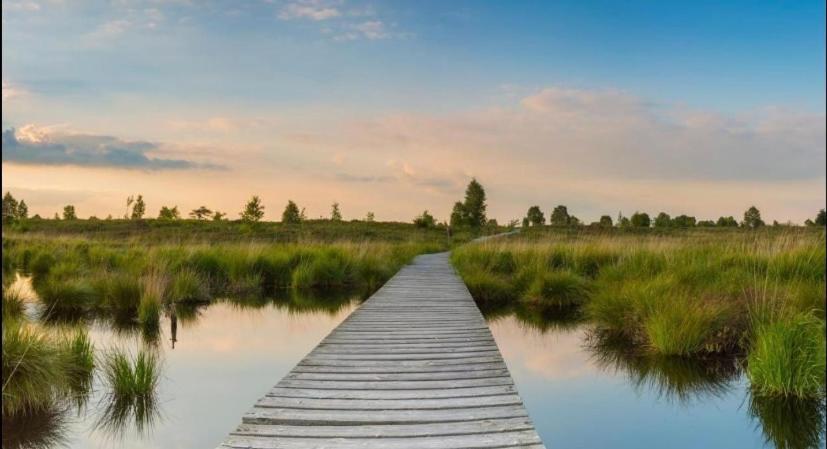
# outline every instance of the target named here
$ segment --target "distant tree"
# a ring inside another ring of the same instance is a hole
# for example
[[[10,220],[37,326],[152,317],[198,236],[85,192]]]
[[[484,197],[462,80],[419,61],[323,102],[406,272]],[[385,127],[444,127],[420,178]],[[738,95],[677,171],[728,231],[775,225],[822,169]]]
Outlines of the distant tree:
[[[30,219],[35,220],[42,220],[42,217],[38,214],[36,214]]]
[[[612,218],[608,215],[602,215],[599,221],[599,225],[602,227],[612,227],[613,223]]]
[[[365,219],[366,222],[371,223],[375,221],[375,216],[373,212],[369,211],[370,212],[367,212]]]
[[[177,206],[170,208],[166,206],[162,206],[159,212],[158,219],[161,220],[175,220],[180,219],[180,214]]]
[[[541,226],[545,224],[546,220],[545,216],[539,206],[536,205],[529,208],[525,217],[531,226]]]
[[[622,212],[619,212],[618,215],[615,225],[618,227],[623,228],[630,227],[631,223],[629,219],[622,214]]]
[[[508,229],[512,230],[514,229],[519,225],[520,221],[519,219],[513,219],[508,222],[507,227]]]
[[[744,218],[742,222],[742,226],[752,229],[754,229],[765,225],[764,221],[762,220],[760,212],[755,206],[751,206],[744,214]]]
[[[658,228],[662,228],[671,227],[672,223],[670,215],[664,212],[660,212],[657,216],[654,221],[654,227]]]
[[[522,227],[525,228],[529,227],[530,223],[528,217],[524,217],[522,220]]]
[[[570,217],[567,210],[567,207],[563,205],[557,205],[553,210],[549,218],[549,221],[552,226],[565,226],[569,225]]]
[[[648,228],[651,224],[651,220],[648,214],[644,212],[643,213],[639,212],[635,212],[631,217],[631,226],[638,228]]]
[[[297,224],[301,222],[301,213],[296,203],[289,199],[282,215],[282,223],[287,224]]]
[[[696,218],[693,216],[688,216],[683,214],[675,217],[672,221],[673,226],[680,228],[685,228],[694,227],[696,224]]]
[[[18,212],[18,203],[16,199],[7,191],[2,199],[2,222],[5,224],[14,222],[16,220]]]
[[[213,211],[205,206],[201,206],[198,208],[192,210],[189,214],[190,217],[199,220],[203,220],[212,215]]]
[[[436,222],[433,216],[426,210],[422,214],[414,218],[413,222],[417,227],[422,228],[430,228],[435,226]]]
[[[60,220],[59,214],[56,211],[53,217],[54,220]]]
[[[736,219],[732,216],[726,216],[728,217],[721,216],[716,222],[716,226],[721,227],[737,227],[738,223]]]
[[[570,215],[568,222],[568,225],[574,227],[580,226],[582,224],[580,219],[574,215]]]
[[[716,225],[715,221],[709,220],[701,220],[697,222],[697,226],[700,227],[715,227]]]
[[[88,219],[90,221],[95,221],[100,220],[95,215],[91,215]]]
[[[127,197],[126,202],[126,211],[123,218],[125,219],[129,219],[130,217],[130,213],[131,207],[134,201],[134,197],[131,195]]]
[[[132,209],[131,218],[133,220],[138,220],[142,219],[144,215],[146,210],[146,206],[142,197],[142,195],[138,195],[135,201]]]
[[[342,221],[342,216],[338,202],[334,202],[331,206],[331,213],[330,217],[331,221],[339,222]]]
[[[264,207],[260,199],[256,194],[246,203],[244,210],[239,214],[242,220],[248,222],[256,222],[260,221],[263,217],[264,213]]]
[[[450,226],[454,228],[466,226],[466,217],[465,208],[462,202],[455,202],[450,218]]]
[[[111,221],[113,218],[111,214],[108,214],[106,218],[106,220]]]
[[[486,194],[482,185],[473,177],[466,189],[465,198],[463,205],[464,217],[465,224],[473,228],[480,228],[487,223],[486,211],[487,207],[486,202]]]
[[[75,208],[73,205],[68,205],[64,207],[63,212],[63,219],[66,220],[73,220],[77,219]]]
[[[817,215],[815,219],[814,224],[818,226],[827,226],[827,213],[825,213],[825,209],[821,209],[817,214]]]
[[[21,199],[18,205],[17,210],[16,218],[19,219],[24,220],[28,218],[28,209],[27,205],[24,200]]]
[[[816,226],[816,224],[813,220],[808,218],[808,219],[805,220],[804,225],[809,227]]]
[[[222,221],[226,219],[227,214],[216,210],[216,211],[213,212],[212,219],[214,221]]]

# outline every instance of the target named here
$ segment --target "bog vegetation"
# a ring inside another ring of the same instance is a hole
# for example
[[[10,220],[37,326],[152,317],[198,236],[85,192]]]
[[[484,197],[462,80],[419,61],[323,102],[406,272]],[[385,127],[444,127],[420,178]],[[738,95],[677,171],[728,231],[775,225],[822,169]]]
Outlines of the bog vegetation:
[[[662,356],[702,358],[728,354],[737,355],[745,366],[755,393],[770,396],[823,397],[825,389],[825,236],[823,228],[766,229],[762,231],[717,230],[666,233],[609,231],[539,230],[516,237],[463,246],[453,251],[452,259],[476,300],[488,307],[518,303],[526,307],[558,314],[578,314],[591,323],[597,336],[626,342],[629,346]]]

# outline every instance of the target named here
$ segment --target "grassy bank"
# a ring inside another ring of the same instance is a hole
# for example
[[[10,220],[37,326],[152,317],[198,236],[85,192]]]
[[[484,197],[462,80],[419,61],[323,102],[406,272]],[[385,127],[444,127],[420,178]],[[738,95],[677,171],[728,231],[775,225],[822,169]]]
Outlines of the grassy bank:
[[[462,232],[455,232],[451,238],[444,227],[438,226],[423,228],[410,223],[353,221],[307,220],[299,224],[285,224],[277,222],[259,222],[195,220],[164,220],[152,219],[136,220],[114,219],[108,220],[92,219],[58,220],[28,219],[4,227],[4,232],[15,235],[26,234],[55,237],[60,236],[84,238],[97,241],[106,240],[117,242],[133,241],[153,244],[161,242],[174,243],[225,242],[298,243],[302,242],[327,243],[346,241],[403,242],[424,242],[448,245],[452,242],[468,241],[472,237]]]
[[[825,242],[823,229],[759,231],[644,233],[549,231],[530,232],[522,236],[461,247],[454,251],[452,260],[477,301],[488,307],[516,303],[550,313],[576,313],[592,323],[597,333],[662,356],[705,357],[720,354],[735,354],[743,357],[754,388],[760,395],[808,397],[824,395]]]
[[[417,254],[445,249],[441,244],[416,242],[404,243],[375,242],[322,244],[318,243],[271,245],[259,243],[179,244],[159,244],[117,243],[65,237],[16,236],[4,238],[3,264],[6,274],[17,272],[30,274],[39,299],[54,314],[70,315],[103,310],[116,316],[148,323],[157,318],[161,304],[188,302],[207,302],[220,297],[268,296],[281,289],[355,289],[371,293]]]

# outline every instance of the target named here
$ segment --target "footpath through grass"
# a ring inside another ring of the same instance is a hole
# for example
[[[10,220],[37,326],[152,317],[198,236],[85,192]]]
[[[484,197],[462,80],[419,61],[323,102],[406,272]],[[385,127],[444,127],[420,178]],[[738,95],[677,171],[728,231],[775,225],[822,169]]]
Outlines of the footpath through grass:
[[[771,396],[824,397],[825,384],[825,234],[823,229],[702,230],[663,232],[581,231],[547,229],[529,230],[521,235],[456,248],[451,258],[477,301],[487,308],[516,303],[548,313],[577,314],[592,323],[596,336],[625,341],[627,345],[653,354],[680,357],[707,357],[724,354],[736,355],[742,358],[756,394]]]

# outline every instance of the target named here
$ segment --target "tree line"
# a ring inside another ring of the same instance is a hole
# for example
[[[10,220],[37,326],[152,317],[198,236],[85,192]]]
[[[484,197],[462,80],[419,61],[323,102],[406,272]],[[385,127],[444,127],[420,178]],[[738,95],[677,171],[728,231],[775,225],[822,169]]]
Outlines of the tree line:
[[[715,220],[697,220],[695,216],[681,215],[673,217],[664,212],[659,212],[653,220],[647,212],[636,212],[629,217],[619,213],[615,222],[610,215],[602,215],[599,220],[589,224],[590,227],[653,228],[727,227],[759,228],[766,225],[757,206],[751,206],[743,213],[743,218],[740,222],[733,216],[722,216]],[[552,211],[549,218],[549,225],[554,226],[579,226],[583,224],[577,217],[569,214],[566,206],[558,205]],[[542,226],[546,224],[546,218],[540,207],[535,205],[530,207],[522,221],[523,227],[536,226]],[[827,226],[827,215],[824,209],[820,209],[813,220],[808,218],[805,222],[805,226]],[[772,225],[777,226],[782,225],[775,220]]]

